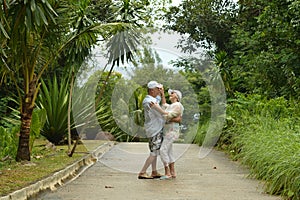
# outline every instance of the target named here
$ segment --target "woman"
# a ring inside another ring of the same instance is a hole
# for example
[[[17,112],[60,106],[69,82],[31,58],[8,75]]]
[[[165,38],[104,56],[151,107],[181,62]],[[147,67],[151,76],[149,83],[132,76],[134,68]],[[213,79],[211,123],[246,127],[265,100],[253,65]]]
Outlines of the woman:
[[[160,153],[161,159],[164,165],[165,171],[165,175],[160,178],[161,179],[165,179],[176,178],[175,167],[174,168],[175,160],[173,154],[173,142],[179,138],[180,131],[180,127],[178,122],[170,122],[171,119],[175,117],[182,116],[184,108],[182,104],[180,102],[182,98],[182,93],[178,90],[173,90],[169,89],[168,91],[169,95],[169,99],[171,102],[171,104],[167,104],[163,93],[163,91],[161,95],[162,97],[162,108],[160,108],[158,104],[153,104],[155,109],[159,111],[165,118],[166,119],[166,123],[164,126],[164,138],[160,149]]]

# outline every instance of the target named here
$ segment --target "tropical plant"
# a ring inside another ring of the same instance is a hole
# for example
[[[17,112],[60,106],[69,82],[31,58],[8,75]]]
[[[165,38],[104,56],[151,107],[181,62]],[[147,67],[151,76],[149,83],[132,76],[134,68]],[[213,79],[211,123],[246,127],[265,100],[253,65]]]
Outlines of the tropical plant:
[[[97,107],[96,113],[98,122],[99,122],[100,126],[103,131],[107,131],[111,133],[117,141],[131,141],[132,137],[130,136],[132,135],[127,132],[127,130],[122,130],[120,124],[116,121],[118,117],[118,115],[116,119],[116,117],[113,113],[113,101],[117,101],[120,102],[116,99],[113,99],[113,92],[117,91],[116,85],[119,84],[124,81],[121,74],[116,72],[103,72],[101,74],[97,89],[96,96],[102,91],[104,91],[100,89],[106,84],[106,89],[103,94],[104,94],[102,99]],[[109,73],[111,74],[109,79],[108,82],[104,82],[106,78]],[[123,91],[127,90],[123,87]],[[119,96],[120,98],[121,100],[121,96]]]
[[[1,107],[0,116],[0,126],[2,126],[6,128],[9,128],[15,125],[11,123],[10,122],[10,121],[6,119],[11,119],[15,117],[15,116],[19,114],[19,113],[18,109],[16,112],[15,107],[18,107],[18,102],[8,95],[5,97],[1,98],[0,103],[0,109]]]
[[[127,136],[126,141],[140,141],[144,138],[146,138],[146,135],[143,127],[144,125],[144,114],[143,101],[145,97],[147,94],[146,89],[143,87],[137,87],[133,92],[132,96],[129,99],[128,105],[123,101],[119,101],[119,103],[123,103],[123,107],[128,107],[128,112],[126,116],[126,120],[120,121],[127,124],[122,124],[123,127],[126,127],[127,131]]]
[[[281,195],[287,199],[299,200],[299,187],[300,181],[299,160],[297,155],[300,150],[298,128],[299,130],[299,105],[290,105],[288,101],[283,98],[269,99],[265,98],[260,95],[245,95],[238,93],[234,95],[238,98],[233,99],[228,106],[227,113],[228,115],[227,120],[228,122],[219,141],[219,147],[227,150],[232,155],[234,159],[238,159],[250,168],[251,172],[251,176],[264,181],[266,191],[272,194]]]
[[[11,157],[11,158],[15,156],[17,151],[18,143],[17,139],[17,135],[19,131],[19,127],[3,128],[5,127],[0,126],[0,158],[2,159],[5,157]],[[1,161],[0,163],[1,165]]]
[[[47,85],[43,80],[41,80],[42,86],[41,84],[41,89],[36,103],[39,108],[46,110],[46,114],[47,118],[46,122],[41,130],[41,134],[49,141],[55,144],[59,144],[66,137],[68,128],[68,115],[65,114],[68,112],[69,96],[69,91],[68,93],[69,86],[69,82],[68,78],[62,78],[59,83],[55,74],[52,81],[48,79]]]
[[[3,122],[4,120],[8,125],[9,126],[5,127],[0,126],[1,139],[0,146],[0,157],[8,156],[11,157],[15,157],[17,152],[17,146],[18,142],[17,137],[19,135],[20,129],[20,117],[19,110],[9,107],[12,111],[10,116],[7,116],[3,118]],[[46,110],[42,109],[38,109],[36,107],[33,111],[32,117],[32,121],[30,131],[30,135],[29,148],[30,152],[32,151],[35,139],[40,137],[40,131],[42,128],[46,120]]]
[[[225,51],[221,51],[217,53],[216,52],[215,57],[214,64],[218,67],[219,71],[218,73],[222,79],[222,81],[224,84],[225,89],[228,97],[232,97],[233,93],[232,88],[232,76],[231,71],[229,67],[230,67],[228,61],[227,54]]]
[[[123,31],[130,28],[130,24],[119,23],[103,24],[94,22],[77,24],[76,18],[80,13],[76,10],[82,6],[88,7],[88,0],[76,1],[56,1],[32,0],[30,1],[1,1],[1,33],[0,37],[2,42],[1,47],[1,74],[2,80],[11,80],[14,82],[19,94],[20,104],[21,123],[18,152],[16,158],[17,161],[26,160],[30,160],[29,142],[30,134],[29,135],[33,110],[40,86],[40,79],[48,67],[56,65],[59,55],[71,55],[64,59],[72,62],[73,54],[78,55],[86,49],[90,49],[92,45],[96,43],[98,34],[104,39],[108,39],[119,31]],[[121,55],[119,54],[110,59],[116,62]],[[117,42],[127,42],[123,37],[123,40]]]
[[[124,141],[124,137],[126,137],[126,133],[120,129],[120,127],[116,124],[115,119],[113,116],[111,108],[111,103],[109,103],[106,101],[102,99],[99,103],[97,107],[96,114],[99,125],[102,131],[111,133],[114,137],[114,139],[121,142],[126,141],[125,139]]]

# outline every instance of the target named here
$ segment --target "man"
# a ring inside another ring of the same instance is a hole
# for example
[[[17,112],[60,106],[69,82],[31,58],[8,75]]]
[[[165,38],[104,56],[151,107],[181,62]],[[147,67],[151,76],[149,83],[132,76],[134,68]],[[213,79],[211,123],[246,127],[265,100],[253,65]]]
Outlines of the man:
[[[149,144],[150,154],[146,160],[138,176],[139,179],[146,179],[159,178],[162,176],[157,171],[156,165],[157,163],[157,156],[159,155],[159,151],[163,140],[163,127],[165,123],[165,120],[161,114],[156,110],[151,108],[154,103],[160,103],[158,98],[164,92],[162,85],[155,81],[151,81],[147,84],[148,90],[148,94],[143,101],[144,112],[145,118],[144,129],[145,127],[146,134],[149,139]],[[151,164],[152,170],[151,176],[147,175],[146,171]],[[177,122],[181,122],[181,118],[174,118],[173,120]]]

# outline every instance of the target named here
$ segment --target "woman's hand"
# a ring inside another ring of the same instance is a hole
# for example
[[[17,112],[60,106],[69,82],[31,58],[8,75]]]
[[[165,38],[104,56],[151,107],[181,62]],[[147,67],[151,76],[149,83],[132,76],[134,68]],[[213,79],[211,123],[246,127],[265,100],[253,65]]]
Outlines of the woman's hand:
[[[160,89],[159,87],[160,94],[163,98],[164,95],[164,88],[162,86]]]

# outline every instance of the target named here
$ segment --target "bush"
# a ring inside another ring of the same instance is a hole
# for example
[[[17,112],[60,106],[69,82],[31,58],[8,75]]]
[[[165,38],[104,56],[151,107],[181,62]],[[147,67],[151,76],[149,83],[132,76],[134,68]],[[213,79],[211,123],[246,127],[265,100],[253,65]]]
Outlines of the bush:
[[[255,116],[249,118],[249,122],[248,130],[245,130],[234,139],[240,143],[241,151],[237,156],[243,163],[251,167],[251,174],[253,177],[266,181],[266,191],[272,194],[280,194],[295,199],[299,199],[300,173],[300,159],[299,155],[300,149],[300,135],[298,131],[300,127],[300,123],[286,119],[276,120],[269,117]]]
[[[300,196],[299,190],[300,186],[300,137],[299,130],[300,126],[298,105],[291,105],[291,103],[283,98],[269,99],[262,98],[258,95],[246,96],[237,93],[238,98],[229,103],[227,111],[227,124],[218,143],[219,146],[225,149],[233,155],[234,159],[238,159],[244,164],[250,167],[250,175],[265,182],[265,186],[266,191],[272,194],[281,195],[288,199],[299,200]]]
[[[17,110],[9,107],[10,111],[11,109],[11,114],[8,116],[3,118],[3,123],[4,121],[7,126],[8,127],[4,127],[0,126],[0,159],[4,157],[8,156],[13,159],[16,155],[17,150],[18,146],[18,141],[20,129],[20,112]],[[30,151],[32,150],[35,139],[40,137],[40,132],[41,128],[45,122],[46,118],[46,111],[43,109],[39,109],[35,108],[33,111],[32,116],[32,120],[30,130]]]
[[[0,127],[0,159],[1,159],[7,156],[11,157],[15,157],[16,155],[18,144],[18,139],[17,135],[19,131],[19,127],[9,128],[5,128],[1,126]]]

